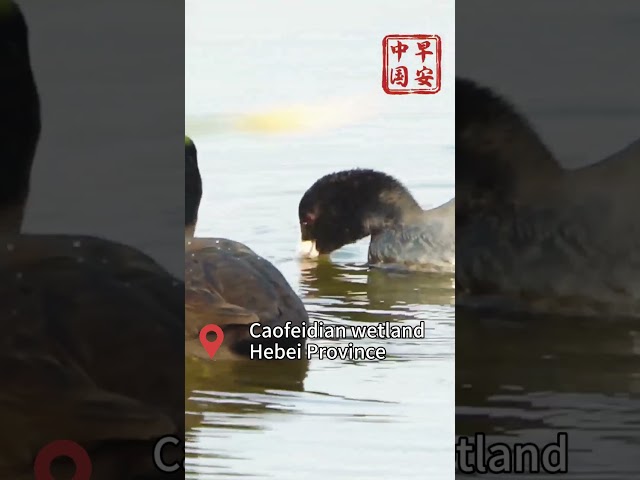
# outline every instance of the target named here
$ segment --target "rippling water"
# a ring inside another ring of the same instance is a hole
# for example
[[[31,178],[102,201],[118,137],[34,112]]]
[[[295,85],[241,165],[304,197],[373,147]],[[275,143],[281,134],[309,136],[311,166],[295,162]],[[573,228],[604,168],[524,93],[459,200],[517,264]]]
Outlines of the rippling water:
[[[167,65],[182,57],[182,28],[175,28],[176,17],[182,14],[182,5],[171,0],[143,0],[134,5],[115,9],[112,3],[87,4],[81,0],[67,0],[54,4],[46,2],[19,2],[29,25],[32,67],[40,95],[42,114],[42,132],[33,167],[25,230],[34,233],[56,233],[93,235],[131,245],[151,255],[177,276],[184,273],[183,257],[177,253],[183,244],[182,233],[175,227],[183,223],[183,164],[171,159],[183,148],[175,144],[176,131],[180,131],[184,107],[174,89],[183,82],[167,73]],[[153,11],[154,26],[141,35],[141,25],[149,25],[149,11]]]
[[[426,339],[354,341],[355,345],[380,345],[386,348],[387,358],[381,362],[361,362],[333,360],[260,364],[253,362],[213,363],[191,362],[187,371],[187,420],[189,431],[188,463],[192,478],[327,478],[415,478],[419,472],[434,478],[452,478],[453,420],[454,314],[451,277],[422,275],[390,275],[385,272],[370,271],[362,264],[342,260],[302,263],[273,260],[280,268],[298,266],[298,278],[289,278],[297,285],[312,319],[326,324],[357,325],[367,322],[395,321],[414,326],[426,322]],[[366,258],[366,245],[358,245],[342,256]],[[336,345],[336,340],[313,340],[320,345]],[[278,233],[266,230],[263,239]]]
[[[383,287],[390,281],[367,273],[365,267],[326,265],[304,271],[302,282],[303,297],[312,318],[329,324],[354,325],[391,319],[414,325],[425,319],[428,339],[373,341],[355,341],[357,345],[383,345],[388,358],[380,363],[331,360],[260,365],[255,363],[219,365],[192,364],[188,372],[189,388],[190,466],[199,473],[191,478],[301,478],[351,477],[384,478],[414,478],[421,471],[440,479],[452,476],[451,445],[453,430],[453,310],[451,306],[425,306],[414,301],[450,301],[451,280],[425,278],[399,281],[401,285],[389,291]],[[334,340],[315,341],[320,345],[336,345]]]
[[[425,321],[427,338],[400,340],[359,340],[356,344],[385,346],[388,358],[379,362],[312,360],[308,363],[190,362],[187,370],[188,478],[307,479],[344,478],[380,479],[449,478],[453,477],[454,406],[454,318],[452,278],[426,275],[393,275],[366,268],[368,238],[333,254],[331,261],[303,261],[295,256],[298,239],[297,207],[302,194],[316,179],[332,171],[357,167],[372,167],[399,177],[426,208],[443,202],[454,196],[453,137],[453,4],[433,2],[430,9],[415,0],[390,10],[388,2],[369,2],[365,9],[335,1],[295,6],[289,2],[236,2],[216,7],[212,1],[187,1],[187,130],[197,143],[205,190],[197,235],[226,237],[243,242],[275,264],[302,297],[312,320],[337,325],[357,325],[387,321],[416,325]],[[442,35],[448,62],[443,91],[439,95],[396,98],[384,95],[380,86],[382,37],[390,33],[426,31]],[[271,136],[237,131],[216,132],[202,127],[202,117],[266,110],[279,106],[317,104],[346,107],[328,123],[340,126],[292,135]],[[318,340],[319,345],[335,345],[337,340]],[[414,20],[417,12],[425,12],[420,21]]]
[[[640,361],[640,330],[635,322],[623,322],[549,318],[535,320],[535,327],[527,320],[511,318],[481,318],[463,313],[459,308],[457,315],[457,355],[456,364],[457,434],[470,436],[477,432],[484,432],[491,436],[490,442],[534,442],[541,446],[554,441],[558,432],[568,432],[569,462],[569,478],[590,479],[637,478],[640,469],[637,454],[640,443]]]

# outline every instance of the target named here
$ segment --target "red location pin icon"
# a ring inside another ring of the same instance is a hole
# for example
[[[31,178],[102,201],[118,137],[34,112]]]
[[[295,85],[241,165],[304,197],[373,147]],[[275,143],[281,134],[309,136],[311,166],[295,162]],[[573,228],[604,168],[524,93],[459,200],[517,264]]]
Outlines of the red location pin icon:
[[[51,470],[51,465],[55,459],[62,457],[67,457],[72,460],[75,466],[75,473],[71,480],[90,480],[92,469],[92,464],[89,456],[85,449],[78,444],[69,440],[58,440],[47,445],[39,451],[34,464],[34,468],[35,480],[55,480]]]
[[[209,324],[202,328],[200,332],[199,337],[201,343],[211,359],[215,354],[221,345],[224,338],[224,334],[222,328],[217,325],[213,324]],[[213,341],[208,340],[207,335],[211,332],[216,332],[216,339]]]

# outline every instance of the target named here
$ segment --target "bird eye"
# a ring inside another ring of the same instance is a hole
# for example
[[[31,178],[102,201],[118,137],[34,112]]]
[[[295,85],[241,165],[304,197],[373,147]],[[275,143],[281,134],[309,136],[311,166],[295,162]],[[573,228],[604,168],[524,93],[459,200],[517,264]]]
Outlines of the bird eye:
[[[312,213],[308,213],[303,216],[302,224],[306,226],[310,225],[314,223],[316,219],[316,215]]]

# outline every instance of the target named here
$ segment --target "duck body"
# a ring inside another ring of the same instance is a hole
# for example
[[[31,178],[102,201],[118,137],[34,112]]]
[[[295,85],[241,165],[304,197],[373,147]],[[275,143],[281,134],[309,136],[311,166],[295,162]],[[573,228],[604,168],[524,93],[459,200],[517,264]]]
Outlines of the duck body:
[[[276,343],[281,347],[287,348],[300,344],[303,350],[306,338],[261,338],[262,327],[283,327],[288,323],[292,326],[301,326],[309,321],[304,305],[283,276],[274,265],[241,243],[223,238],[200,238],[194,237],[187,242],[185,257],[186,318],[185,339],[188,353],[202,357],[202,349],[197,341],[199,331],[204,325],[212,323],[221,327],[225,334],[223,345],[216,355],[216,359],[234,359],[251,358],[251,346],[273,347]],[[260,324],[253,329],[254,334],[260,337],[255,339],[250,330],[254,323]]]
[[[368,253],[369,265],[390,268],[405,268],[411,270],[452,273],[455,268],[455,198],[438,207],[416,215],[408,221],[394,225],[372,235]]]
[[[590,206],[580,204],[549,208],[538,206],[506,206],[477,214],[463,226],[458,226],[458,254],[461,258],[456,269],[456,300],[459,305],[472,305],[534,313],[586,316],[597,315],[624,316],[640,316],[640,227],[638,223],[620,223],[613,207],[601,204]],[[615,238],[615,248],[610,244]]]
[[[458,265],[456,271],[456,301],[459,306],[486,306],[523,312],[583,316],[587,315],[640,316],[640,259],[637,252],[640,245],[640,220],[632,207],[640,198],[640,192],[636,186],[640,178],[640,142],[635,143],[599,163],[572,170],[562,168],[524,118],[507,102],[488,89],[467,80],[456,79],[456,97],[462,113],[456,120],[456,190],[460,193],[456,220]]]
[[[178,336],[183,324],[184,286],[148,256],[128,246],[92,237],[71,235],[13,235],[1,235],[0,263],[3,267],[0,273],[0,319],[3,335],[0,363],[4,385],[0,403],[6,435],[0,435],[0,443],[4,453],[0,458],[0,471],[13,472],[31,466],[37,451],[49,442],[63,438],[74,439],[98,459],[105,445],[115,442],[146,442],[140,457],[148,462],[145,469],[153,470],[148,452],[152,442],[164,435],[183,436],[184,400],[178,387],[183,377],[183,348]],[[131,463],[125,470],[135,471]]]

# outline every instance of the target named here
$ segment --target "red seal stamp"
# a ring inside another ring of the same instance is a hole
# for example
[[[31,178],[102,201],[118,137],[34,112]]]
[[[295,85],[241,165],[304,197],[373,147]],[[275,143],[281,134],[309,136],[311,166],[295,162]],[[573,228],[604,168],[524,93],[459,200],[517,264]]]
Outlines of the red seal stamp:
[[[382,82],[383,90],[388,94],[434,94],[440,91],[441,85],[441,52],[442,48],[441,39],[438,35],[389,35],[384,38],[382,43],[383,51],[383,73]]]

